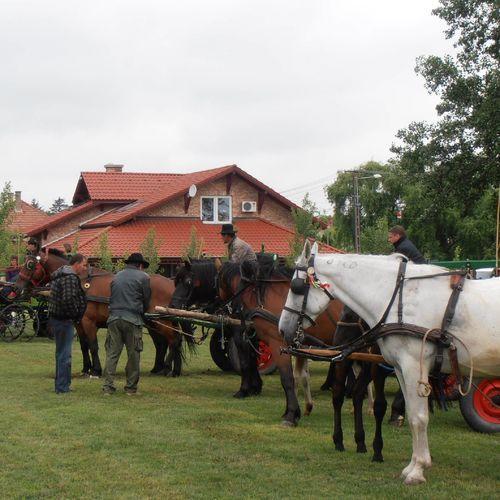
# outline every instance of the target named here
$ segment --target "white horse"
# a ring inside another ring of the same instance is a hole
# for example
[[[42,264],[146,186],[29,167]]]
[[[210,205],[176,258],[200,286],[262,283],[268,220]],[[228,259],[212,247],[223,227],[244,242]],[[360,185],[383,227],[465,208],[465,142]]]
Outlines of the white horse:
[[[348,254],[316,254],[314,260],[315,283],[322,285],[334,296],[350,307],[372,327],[376,325],[385,313],[395,289],[402,255],[379,256]],[[495,377],[500,375],[500,277],[487,280],[465,280],[451,325],[448,329],[457,348],[458,360],[462,375],[468,373],[472,358],[475,376]],[[384,359],[394,367],[405,398],[408,421],[413,436],[413,451],[410,463],[402,472],[405,484],[416,484],[425,482],[424,469],[432,465],[427,438],[428,408],[427,398],[419,396],[418,385],[420,380],[428,381],[428,372],[432,369],[437,348],[434,343],[426,342],[421,363],[422,339],[408,336],[389,335],[377,340]],[[405,280],[403,290],[403,322],[429,329],[440,328],[443,317],[451,292],[449,275],[424,279]],[[279,327],[288,343],[294,343],[298,322],[298,312],[303,306],[304,296],[292,291],[293,285],[287,297],[286,308],[281,315]],[[314,320],[327,306],[330,299],[321,288],[310,286],[304,312]],[[432,265],[417,265],[407,263],[406,277],[422,276],[441,273],[448,270]],[[307,278],[305,270],[310,263],[311,245],[307,242],[297,262],[296,278]],[[398,323],[398,296],[389,311],[386,323]],[[451,370],[449,360],[445,349],[442,371],[448,374]],[[310,325],[304,316],[304,328]]]

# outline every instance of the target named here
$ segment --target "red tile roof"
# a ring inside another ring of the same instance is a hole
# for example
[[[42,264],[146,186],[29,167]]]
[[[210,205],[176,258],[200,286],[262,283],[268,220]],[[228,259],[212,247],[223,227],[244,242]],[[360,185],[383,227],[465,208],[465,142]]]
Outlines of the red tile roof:
[[[21,211],[13,211],[11,215],[11,219],[7,227],[11,231],[18,232],[24,234],[26,234],[31,227],[42,223],[50,217],[43,211],[30,205],[29,203],[21,200]]]
[[[62,248],[65,242],[72,244],[78,236],[78,249],[83,253],[94,257],[98,255],[99,236],[106,231],[108,236],[108,244],[113,257],[122,257],[134,251],[138,251],[150,228],[154,228],[159,246],[158,254],[163,258],[180,257],[184,252],[189,242],[192,228],[195,227],[199,239],[203,239],[203,249],[208,256],[223,256],[226,251],[220,236],[220,225],[204,224],[198,219],[184,218],[160,219],[159,220],[149,219],[136,220],[116,227],[83,229],[48,246]],[[289,255],[289,243],[293,236],[292,231],[261,219],[245,219],[233,220],[239,231],[237,235],[249,243],[256,251],[260,251],[263,243],[266,251],[276,253],[281,256]],[[331,246],[320,244],[320,250],[328,252],[340,252]]]
[[[76,191],[78,191],[81,182],[83,181],[91,200],[116,201],[136,200],[144,197],[155,190],[160,186],[165,184],[184,174],[167,173],[99,172],[82,172]]]
[[[87,210],[96,204],[94,201],[89,201],[79,205],[73,206],[67,209],[47,217],[42,223],[32,226],[27,233],[29,236],[37,234],[49,227],[53,226],[63,220],[67,219]]]

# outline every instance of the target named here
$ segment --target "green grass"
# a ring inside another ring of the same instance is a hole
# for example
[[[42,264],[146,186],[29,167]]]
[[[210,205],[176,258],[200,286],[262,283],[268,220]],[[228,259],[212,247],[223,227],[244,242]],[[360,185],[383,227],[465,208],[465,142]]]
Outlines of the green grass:
[[[67,395],[53,394],[54,343],[40,339],[30,342],[0,343],[0,369],[2,384],[0,407],[3,431],[0,435],[0,491],[2,497],[42,498],[47,497],[127,498],[150,497],[183,498],[318,498],[322,497],[439,498],[495,498],[500,490],[500,436],[482,435],[468,429],[457,407],[448,412],[437,412],[431,419],[429,435],[434,465],[426,474],[427,484],[406,488],[397,477],[411,456],[411,440],[408,426],[398,430],[384,423],[385,463],[373,465],[370,454],[355,454],[350,401],[345,405],[344,424],[346,453],[335,452],[331,440],[332,414],[330,396],[318,390],[327,372],[324,364],[315,363],[311,369],[315,406],[312,416],[302,419],[298,428],[288,429],[280,426],[280,416],[285,405],[278,374],[265,377],[263,396],[237,401],[230,396],[239,386],[239,377],[219,371],[209,357],[207,344],[202,347],[185,368],[185,376],[176,379],[148,376],[153,360],[152,343],[146,338],[138,397],[129,397],[120,392],[110,397],[102,396],[101,381],[77,378],[82,359],[76,342],[73,351],[74,392]],[[367,439],[371,441],[373,434],[373,419],[366,416]],[[119,367],[118,388],[123,387],[124,352]]]

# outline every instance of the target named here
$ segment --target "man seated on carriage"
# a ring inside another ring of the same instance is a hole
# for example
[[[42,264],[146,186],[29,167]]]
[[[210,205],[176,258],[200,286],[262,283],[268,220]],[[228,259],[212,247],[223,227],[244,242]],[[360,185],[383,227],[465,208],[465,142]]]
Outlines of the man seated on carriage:
[[[28,240],[26,248],[26,254],[29,255],[33,256],[37,256],[40,250],[40,243],[36,238],[32,237]]]
[[[228,255],[229,261],[235,263],[240,263],[247,261],[258,261],[255,253],[249,244],[236,236],[237,231],[232,224],[223,224],[220,234],[225,245],[227,245]]]
[[[5,281],[10,284],[15,282],[19,274],[20,270],[18,263],[18,256],[12,255],[10,261],[10,265],[5,270]],[[5,285],[7,286],[2,286],[0,293],[2,298],[7,298],[5,299],[13,298],[12,294],[13,292],[13,286]]]

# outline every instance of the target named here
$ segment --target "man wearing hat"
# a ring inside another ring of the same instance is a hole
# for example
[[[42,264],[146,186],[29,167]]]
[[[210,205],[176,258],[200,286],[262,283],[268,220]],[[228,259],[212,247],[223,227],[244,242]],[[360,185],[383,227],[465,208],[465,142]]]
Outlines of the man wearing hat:
[[[220,234],[222,235],[222,241],[227,245],[229,261],[240,264],[245,261],[256,261],[257,259],[255,252],[252,249],[249,244],[236,236],[237,231],[233,226],[233,224],[223,224]]]
[[[40,250],[40,245],[39,241],[35,238],[34,237],[30,237],[27,243],[26,250],[26,254],[28,255],[37,256]]]
[[[108,332],[105,345],[106,351],[106,361],[104,374],[105,380],[103,388],[104,394],[109,395],[115,393],[114,379],[116,371],[116,367],[124,345],[127,351],[128,360],[125,369],[126,377],[125,394],[132,395],[136,393],[140,372],[140,353],[143,347],[142,337],[143,315],[148,309],[151,293],[149,276],[143,270],[150,266],[140,253],[132,253],[129,258],[125,261],[126,267],[115,276],[111,284],[111,293],[109,309],[109,317],[107,322]]]

